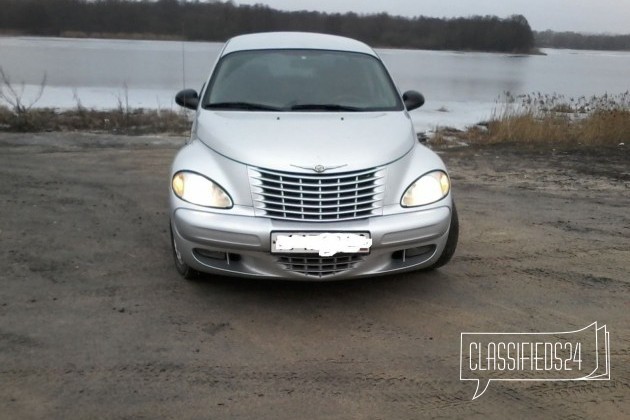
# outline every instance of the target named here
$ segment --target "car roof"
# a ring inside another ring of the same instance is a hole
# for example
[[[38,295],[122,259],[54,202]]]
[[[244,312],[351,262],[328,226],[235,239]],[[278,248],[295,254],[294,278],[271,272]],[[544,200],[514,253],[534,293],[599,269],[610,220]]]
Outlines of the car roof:
[[[276,49],[311,49],[343,51],[362,53],[376,56],[376,53],[367,45],[359,41],[349,38],[333,35],[316,33],[298,32],[268,32],[264,33],[256,33],[237,36],[228,40],[222,54],[223,55],[238,51],[253,50]]]

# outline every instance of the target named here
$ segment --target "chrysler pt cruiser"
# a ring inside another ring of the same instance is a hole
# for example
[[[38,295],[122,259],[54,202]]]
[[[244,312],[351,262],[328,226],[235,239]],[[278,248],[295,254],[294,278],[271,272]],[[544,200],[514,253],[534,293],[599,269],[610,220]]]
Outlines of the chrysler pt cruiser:
[[[232,38],[224,46],[201,92],[186,88],[175,96],[177,104],[196,111],[189,139],[173,160],[170,182],[170,227],[176,270],[187,279],[203,272],[240,277],[306,280],[331,280],[379,275],[440,267],[452,258],[458,239],[458,220],[446,166],[436,154],[418,142],[409,112],[423,105],[424,97],[414,90],[400,94],[379,56],[363,42],[319,33],[256,33]]]

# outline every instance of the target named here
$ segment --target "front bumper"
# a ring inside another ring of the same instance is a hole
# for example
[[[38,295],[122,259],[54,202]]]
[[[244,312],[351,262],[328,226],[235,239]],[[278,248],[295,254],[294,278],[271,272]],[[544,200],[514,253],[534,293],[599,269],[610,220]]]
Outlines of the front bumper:
[[[288,279],[299,280],[329,280],[380,275],[413,270],[430,266],[439,258],[446,244],[451,217],[451,208],[444,206],[425,210],[380,216],[354,221],[311,223],[282,221],[266,218],[208,212],[184,208],[176,208],[172,215],[173,234],[179,251],[187,264],[198,271],[241,277]],[[372,244],[369,254],[338,254],[332,257],[320,257],[316,254],[288,255],[271,254],[271,235],[273,231],[301,232],[370,232]]]

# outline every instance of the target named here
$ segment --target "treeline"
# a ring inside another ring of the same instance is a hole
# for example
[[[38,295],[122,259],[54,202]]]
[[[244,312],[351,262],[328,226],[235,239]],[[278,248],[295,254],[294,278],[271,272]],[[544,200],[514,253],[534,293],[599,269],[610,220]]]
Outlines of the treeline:
[[[572,32],[556,32],[548,30],[543,32],[536,32],[535,35],[536,46],[543,48],[558,48],[577,49],[600,50],[630,50],[630,35],[600,35],[583,34]]]
[[[354,13],[334,14],[315,12],[286,12],[259,5],[251,6],[237,6],[230,2],[209,2],[174,0],[140,1],[118,0],[0,0],[0,31],[45,36],[112,36],[119,37],[136,36],[212,41],[223,41],[237,34],[277,30],[322,32],[353,37],[375,46],[426,49],[470,50],[524,53],[531,52],[534,47],[534,35],[524,16],[517,15],[504,19],[492,16],[477,16],[465,18],[443,19],[424,17],[407,18],[385,14],[359,15]]]

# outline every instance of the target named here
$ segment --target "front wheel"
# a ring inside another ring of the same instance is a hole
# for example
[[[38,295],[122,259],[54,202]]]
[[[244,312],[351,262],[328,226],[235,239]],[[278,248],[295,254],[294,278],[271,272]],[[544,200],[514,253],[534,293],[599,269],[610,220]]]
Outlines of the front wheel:
[[[454,254],[457,246],[459,233],[459,224],[458,215],[455,204],[453,201],[452,214],[450,225],[449,232],[446,245],[439,258],[433,265],[428,268],[430,270],[436,269],[446,264],[450,261]]]
[[[171,243],[175,263],[175,267],[178,273],[184,278],[188,280],[195,279],[199,277],[201,273],[187,265],[184,261],[174,239],[172,224],[170,227]]]

